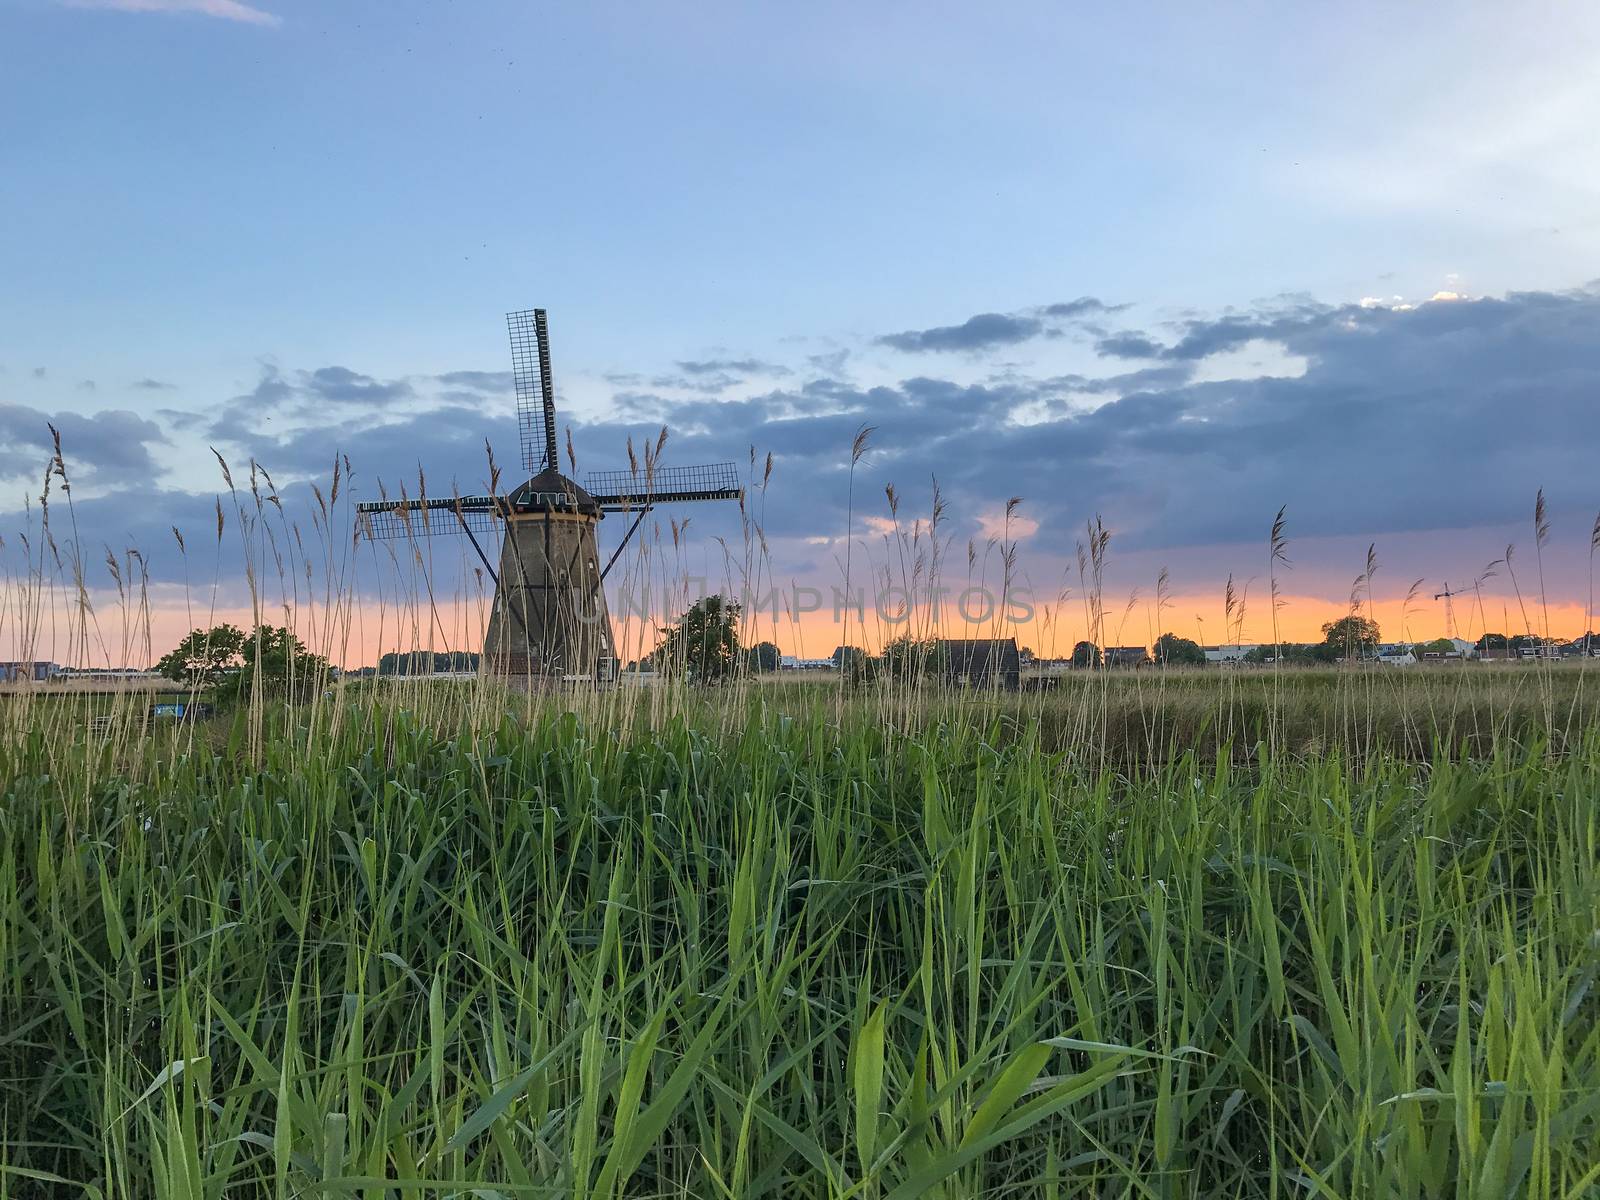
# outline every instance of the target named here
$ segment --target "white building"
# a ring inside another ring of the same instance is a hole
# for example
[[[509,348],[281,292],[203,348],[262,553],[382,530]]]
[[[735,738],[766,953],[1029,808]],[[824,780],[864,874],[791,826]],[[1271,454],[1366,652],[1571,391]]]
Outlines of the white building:
[[[1251,652],[1259,648],[1258,644],[1233,644],[1229,645],[1206,646],[1202,648],[1208,663],[1219,664],[1240,663]]]

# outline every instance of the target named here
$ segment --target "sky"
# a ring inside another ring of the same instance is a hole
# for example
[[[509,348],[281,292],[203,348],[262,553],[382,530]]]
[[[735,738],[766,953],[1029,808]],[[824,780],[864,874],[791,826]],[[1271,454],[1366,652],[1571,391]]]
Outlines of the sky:
[[[1102,589],[1129,643],[1169,627],[1200,640],[1311,638],[1348,607],[1357,576],[1388,636],[1444,634],[1443,587],[1472,588],[1453,632],[1536,626],[1576,635],[1588,622],[1600,376],[1600,8],[1482,4],[1153,6],[1125,12],[1060,6],[309,3],[298,0],[0,0],[0,553],[8,578],[0,655],[30,626],[29,569],[44,553],[38,501],[55,425],[72,484],[70,514],[56,491],[49,516],[109,630],[137,547],[157,654],[204,614],[247,612],[252,594],[344,589],[362,611],[350,660],[388,647],[371,614],[396,595],[433,595],[429,638],[473,641],[473,561],[461,546],[431,548],[429,569],[347,552],[348,512],[313,515],[337,454],[349,459],[340,504],[415,487],[483,489],[486,440],[509,475],[519,469],[504,312],[548,308],[561,413],[583,472],[614,467],[667,426],[666,464],[730,460],[755,477],[747,504],[662,510],[637,572],[789,589],[878,586],[936,542],[949,580],[999,579],[1057,615],[1021,638],[1068,647],[1086,625],[1077,550],[1097,516],[1111,533]],[[285,544],[295,531],[338,552],[304,551],[284,585],[269,541],[217,540],[220,456],[245,494],[252,459],[271,475]],[[785,651],[819,655],[887,628],[842,630],[826,605],[773,626]],[[1271,566],[1267,534],[1282,507],[1290,561]],[[1250,602],[1236,627],[1223,601],[1229,577]],[[1532,522],[1541,488],[1550,520],[1543,547]],[[107,633],[100,654],[139,657]]]

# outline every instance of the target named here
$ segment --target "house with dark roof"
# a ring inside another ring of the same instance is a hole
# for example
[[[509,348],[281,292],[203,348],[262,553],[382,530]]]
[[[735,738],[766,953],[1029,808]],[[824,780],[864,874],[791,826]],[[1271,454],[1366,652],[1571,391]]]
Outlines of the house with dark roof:
[[[1015,690],[1019,687],[1021,663],[1019,651],[1015,638],[999,639],[946,639],[938,641],[934,659],[939,665],[946,682],[955,687]]]
[[[1125,647],[1121,646],[1115,646],[1104,649],[1104,662],[1107,667],[1141,667],[1149,665],[1152,661],[1147,648],[1142,646]]]

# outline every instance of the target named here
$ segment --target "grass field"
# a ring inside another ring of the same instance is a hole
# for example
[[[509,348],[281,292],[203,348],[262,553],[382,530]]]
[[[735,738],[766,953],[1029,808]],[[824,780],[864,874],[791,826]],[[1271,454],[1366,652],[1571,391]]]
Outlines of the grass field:
[[[83,708],[25,700],[0,710],[0,1191],[7,1195],[208,1196],[1587,1196],[1600,1188],[1600,746],[1580,671],[1089,676],[1052,695],[946,702],[921,693],[739,687],[698,695],[669,688],[565,704],[477,687],[359,687],[289,711],[262,704],[206,726],[85,738]]]

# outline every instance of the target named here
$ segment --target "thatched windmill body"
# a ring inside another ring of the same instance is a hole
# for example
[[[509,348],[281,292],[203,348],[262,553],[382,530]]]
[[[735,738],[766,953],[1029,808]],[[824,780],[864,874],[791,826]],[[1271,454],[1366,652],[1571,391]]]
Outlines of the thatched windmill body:
[[[512,677],[604,681],[615,676],[616,653],[603,582],[645,515],[658,504],[737,499],[741,494],[736,468],[730,463],[589,473],[582,487],[559,471],[554,394],[545,309],[507,314],[523,464],[531,478],[507,494],[408,498],[363,503],[357,506],[361,532],[370,538],[415,538],[465,533],[494,583],[495,593],[483,649],[485,670]],[[621,542],[602,566],[596,530],[607,513],[631,517]],[[498,571],[484,547],[499,538]]]

